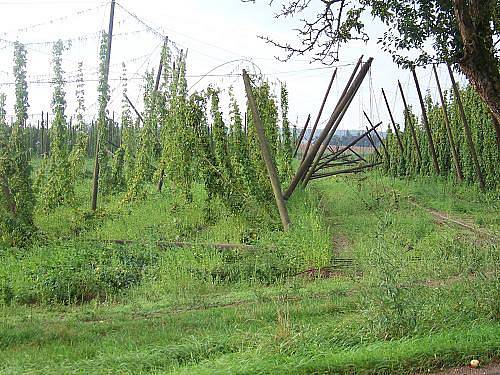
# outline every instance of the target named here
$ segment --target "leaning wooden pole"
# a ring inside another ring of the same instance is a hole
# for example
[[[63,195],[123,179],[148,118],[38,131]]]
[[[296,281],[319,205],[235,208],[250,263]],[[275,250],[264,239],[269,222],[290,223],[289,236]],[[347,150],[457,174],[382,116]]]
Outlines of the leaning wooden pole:
[[[397,127],[393,117],[392,112],[389,105],[384,89],[382,87],[382,92],[383,96],[390,118],[396,137],[397,142],[399,147],[402,154],[404,153],[404,150],[401,138],[399,129]]]
[[[467,119],[465,113],[461,99],[460,93],[457,85],[450,65],[448,63],[447,66],[452,84],[461,119],[463,124],[467,143],[468,145],[469,151],[471,154],[481,190],[485,192],[485,183],[480,164],[477,155],[471,132],[469,124]]]
[[[371,134],[367,134],[367,138],[374,150],[378,157],[381,157],[381,155],[375,144],[375,143],[373,139],[370,135]],[[366,127],[366,131],[367,130],[370,128]]]
[[[125,93],[124,96],[127,101],[134,111],[138,117],[140,121],[144,124],[144,120],[142,116],[131,101]]]
[[[430,150],[433,163],[436,174],[440,174],[440,170],[436,152],[432,136],[432,132],[429,124],[426,110],[425,105],[416,73],[414,66],[411,69],[417,91],[422,112],[422,119],[426,133],[429,144],[429,150]]]
[[[333,73],[327,89],[324,96],[322,103],[315,122],[305,150],[303,157],[302,156],[302,161],[304,160],[309,150],[321,117],[327,100],[337,73],[337,68]]]
[[[247,95],[250,108],[252,112],[252,115],[259,140],[262,155],[266,165],[271,183],[276,202],[279,212],[283,227],[285,231],[289,229],[290,221],[284,198],[283,197],[280,183],[276,168],[274,164],[270,149],[266,138],[264,130],[252,90],[249,76],[245,70],[243,70],[243,78]]]
[[[422,157],[421,152],[416,133],[414,124],[411,115],[402,86],[399,80],[398,81],[398,87],[403,101],[405,112],[405,117],[407,120],[407,124],[410,130],[413,141],[417,154],[418,160],[421,165],[422,161]]]
[[[294,150],[293,158],[295,158],[299,149],[303,139],[308,126],[311,118],[311,115],[309,114],[305,125],[301,132],[296,145],[295,152]]]
[[[390,155],[386,146],[382,138],[379,134],[376,129],[374,129],[374,133],[376,136],[383,149],[388,162],[390,162]],[[365,111],[363,111],[364,115],[371,127],[373,127],[373,123],[372,122],[368,116]]]
[[[447,134],[451,149],[456,171],[457,177],[460,182],[463,182],[464,179],[460,163],[457,149],[454,141],[448,114],[447,105],[446,101],[444,97],[440,82],[437,71],[435,65],[433,65],[433,70],[435,77],[439,94],[443,112],[444,120],[446,128]]]
[[[106,60],[104,75],[106,86],[108,85],[110,65],[111,50],[113,34],[114,18],[115,7],[116,1],[112,0],[111,4],[110,13],[109,25],[108,30],[108,40]],[[97,135],[96,142],[96,148],[93,179],[92,197],[92,201],[91,205],[92,211],[96,211],[97,207],[98,192],[99,186],[99,176],[100,172],[99,159],[99,138]]]
[[[372,168],[381,164],[383,164],[380,162],[360,166],[336,171],[322,173],[318,174],[314,174],[311,178],[313,180],[322,178],[329,177],[341,174],[356,173],[357,173],[369,168]]]

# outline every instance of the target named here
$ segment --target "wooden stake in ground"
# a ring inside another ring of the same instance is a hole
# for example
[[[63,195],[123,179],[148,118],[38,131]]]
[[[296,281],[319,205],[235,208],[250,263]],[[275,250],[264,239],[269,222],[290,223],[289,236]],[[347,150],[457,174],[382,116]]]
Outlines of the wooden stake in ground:
[[[393,117],[392,112],[389,105],[384,89],[382,87],[382,92],[383,96],[390,118],[396,137],[398,145],[402,154],[404,153],[404,150],[399,130],[397,127]]]
[[[422,112],[422,119],[427,136],[429,144],[429,148],[430,150],[433,163],[436,174],[440,175],[440,170],[432,136],[432,132],[428,120],[425,105],[419,84],[415,69],[413,66],[411,69],[413,76],[418,95],[421,108]]]
[[[266,165],[271,183],[276,202],[280,215],[284,230],[288,230],[290,223],[290,221],[288,213],[282,193],[281,187],[276,169],[272,157],[262,124],[250,83],[250,79],[246,71],[243,69],[243,78],[248,99],[258,137],[262,155]]]
[[[99,163],[99,151],[100,145],[97,136],[96,143],[96,148],[93,179],[92,197],[92,201],[91,205],[92,211],[96,211],[97,207],[98,192],[100,168]],[[106,85],[108,82],[109,76],[110,62],[111,52],[113,33],[114,17],[115,5],[116,4],[115,0],[112,0],[111,4],[109,24],[108,33],[108,40],[106,60],[106,64],[104,74]]]
[[[485,183],[476,151],[468,121],[466,117],[461,99],[460,93],[458,88],[450,65],[447,65],[453,88],[459,111],[460,116],[463,124],[466,137],[467,144],[472,157],[481,190],[485,192]]]
[[[422,159],[421,152],[416,134],[415,129],[413,122],[413,120],[410,114],[409,108],[407,104],[406,98],[403,91],[402,86],[399,80],[398,81],[398,85],[403,102],[405,110],[405,118],[407,119],[407,123],[410,130],[415,148],[417,152],[417,154],[418,160],[420,164],[422,163]]]
[[[433,69],[440,97],[443,113],[447,134],[451,149],[454,163],[458,180],[462,183],[464,179],[460,164],[459,159],[458,153],[454,142],[449,119],[447,108],[447,104],[442,91],[439,79],[435,65],[433,65]]]

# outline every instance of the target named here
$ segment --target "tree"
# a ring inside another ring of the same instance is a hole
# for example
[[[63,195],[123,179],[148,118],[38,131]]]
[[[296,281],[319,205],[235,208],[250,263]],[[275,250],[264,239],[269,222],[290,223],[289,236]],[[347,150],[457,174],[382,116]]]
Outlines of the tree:
[[[302,26],[297,30],[300,41],[298,46],[274,41],[268,37],[261,37],[270,43],[285,50],[287,54],[286,59],[307,53],[314,53],[313,59],[327,64],[338,60],[339,46],[355,39],[367,41],[369,37],[365,30],[364,18],[368,13],[382,21],[388,27],[383,35],[378,41],[384,50],[390,53],[397,64],[404,67],[442,62],[457,64],[489,108],[496,119],[496,124],[500,123],[500,56],[496,47],[500,37],[500,8],[497,0],[361,0],[354,1],[339,0],[271,0],[271,3],[279,3],[280,8],[274,17],[279,18],[288,18],[301,17]],[[425,50],[426,45],[432,45],[433,52]],[[318,5],[316,14],[309,12]],[[255,2],[255,0],[241,0],[245,2]]]

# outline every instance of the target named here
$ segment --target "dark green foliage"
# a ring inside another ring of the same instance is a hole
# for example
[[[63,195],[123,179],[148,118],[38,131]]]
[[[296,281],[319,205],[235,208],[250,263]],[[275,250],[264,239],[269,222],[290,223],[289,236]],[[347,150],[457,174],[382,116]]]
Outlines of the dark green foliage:
[[[4,272],[9,268],[5,267],[0,277],[0,303],[4,304],[75,303],[87,302],[95,298],[103,300],[138,283],[142,278],[147,267],[153,265],[157,260],[158,256],[156,252],[142,247],[104,245],[97,243],[67,242],[63,244],[52,244],[50,248],[42,247],[32,249],[31,254],[15,254],[4,256],[3,261],[10,264],[10,271]]]

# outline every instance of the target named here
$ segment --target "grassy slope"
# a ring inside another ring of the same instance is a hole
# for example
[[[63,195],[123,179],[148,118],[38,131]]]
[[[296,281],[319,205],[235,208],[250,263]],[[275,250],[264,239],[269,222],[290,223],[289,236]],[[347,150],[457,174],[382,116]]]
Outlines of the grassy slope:
[[[288,234],[273,233],[270,223],[255,224],[251,221],[222,214],[209,226],[203,224],[202,198],[187,206],[176,206],[174,198],[156,196],[141,204],[132,205],[127,216],[118,215],[113,202],[97,227],[83,228],[59,224],[64,220],[78,222],[78,213],[64,210],[40,221],[49,238],[79,234],[84,238],[124,238],[144,240],[249,241],[264,246],[273,244],[278,249],[255,254],[234,254],[230,257],[209,249],[183,249],[157,254],[159,260],[146,271],[140,284],[121,294],[111,296],[103,303],[64,306],[57,304],[28,307],[14,306],[1,308],[0,339],[0,373],[138,373],[142,372],[203,373],[276,373],[345,372],[402,373],[460,364],[474,356],[486,361],[500,355],[498,252],[495,241],[462,228],[435,223],[431,215],[411,202],[448,213],[491,232],[499,229],[497,196],[474,198],[474,192],[440,181],[426,179],[410,182],[395,181],[373,174],[362,177],[328,180],[312,185],[309,193],[299,192],[290,203],[294,229]],[[275,276],[332,264],[337,265],[340,259],[349,259],[350,268],[333,268],[330,279]],[[222,268],[233,269],[224,279],[218,276]]]

